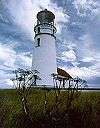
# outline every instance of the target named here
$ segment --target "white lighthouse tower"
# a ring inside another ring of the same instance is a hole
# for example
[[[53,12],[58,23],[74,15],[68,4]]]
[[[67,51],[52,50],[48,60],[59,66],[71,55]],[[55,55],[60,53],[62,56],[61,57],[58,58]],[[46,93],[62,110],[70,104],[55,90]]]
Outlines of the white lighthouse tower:
[[[53,85],[53,80],[52,75],[53,73],[57,74],[57,70],[56,57],[56,51],[55,44],[56,36],[55,38],[56,29],[54,25],[54,23],[55,15],[51,12],[46,9],[45,10],[38,12],[37,17],[37,24],[34,28],[35,35],[34,39],[33,48],[33,52],[32,65],[32,69],[33,71],[36,70],[39,72],[38,75],[41,79],[36,81],[37,85],[46,85],[48,86]]]

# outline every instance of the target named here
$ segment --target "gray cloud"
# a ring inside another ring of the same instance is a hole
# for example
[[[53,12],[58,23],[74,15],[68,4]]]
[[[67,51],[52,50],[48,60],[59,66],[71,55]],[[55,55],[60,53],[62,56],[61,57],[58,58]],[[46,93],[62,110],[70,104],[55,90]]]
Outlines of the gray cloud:
[[[94,78],[95,82],[100,75],[99,71],[100,67],[100,57],[99,59],[100,51],[99,43],[100,41],[100,29],[99,31],[100,23],[100,8],[99,4],[100,5],[99,1],[95,1],[91,0],[87,1],[75,0],[68,1],[64,0],[60,1],[56,0],[56,4],[57,2],[58,6],[63,7],[65,13],[69,15],[70,17],[69,22],[63,25],[62,34],[60,35],[62,40],[58,44],[65,48],[61,48],[61,52],[59,46],[58,48],[58,53],[60,53],[60,57],[62,57],[62,52],[70,50],[68,46],[72,44],[73,45],[74,43],[75,47],[73,49],[75,53],[76,57],[76,59],[74,62],[70,62],[76,67],[71,66],[73,67],[69,68],[69,65],[68,65],[64,63],[63,65],[61,60],[61,67],[62,67],[68,71],[71,74],[75,76],[75,74],[78,75],[83,78],[83,77],[87,80]],[[67,57],[66,60],[67,62]],[[53,2],[55,2],[54,0]],[[96,82],[95,83],[96,85]]]
[[[100,75],[99,71],[100,67],[100,50],[99,52],[100,32],[99,28],[100,26],[100,15],[99,11],[100,11],[99,5],[96,4],[100,2],[98,1],[93,2],[93,0],[89,0],[85,4],[83,0],[61,0],[63,1],[55,0],[56,1],[44,0],[37,1],[25,0],[20,1],[18,0],[12,1],[4,0],[6,1],[1,0],[0,3],[0,44],[3,49],[2,54],[5,55],[4,53],[8,54],[11,59],[11,61],[3,60],[3,58],[0,58],[0,70],[2,70],[0,77],[3,79],[6,84],[5,86],[8,86],[10,82],[3,77],[4,74],[7,74],[7,78],[10,71],[11,67],[15,68],[22,67],[26,62],[27,67],[29,66],[30,68],[30,64],[25,61],[26,60],[30,62],[31,58],[32,49],[33,37],[34,37],[33,30],[34,25],[36,21],[36,15],[38,11],[42,8],[46,8],[52,11],[56,16],[56,26],[58,30],[57,37],[56,45],[57,49],[57,60],[58,66],[59,66],[65,69],[72,75],[77,75],[80,77],[85,77],[87,81],[88,80],[92,78],[94,76],[95,81]],[[27,55],[25,53],[26,51]]]
[[[46,8],[52,11],[56,14],[56,18],[57,28],[60,30],[57,32],[61,32],[60,31],[61,22],[66,20],[67,23],[68,16],[65,14],[63,12],[62,8],[58,8],[56,4],[53,4],[50,0],[46,0],[42,1],[43,0],[38,1],[30,0],[21,0],[14,0],[16,1],[10,0],[1,0],[0,3],[0,73],[1,71],[0,77],[1,81],[0,82],[0,88],[1,86],[6,87],[10,87],[10,83],[12,85],[11,81],[9,79],[11,78],[12,74],[11,75],[12,70],[13,70],[20,67],[21,68],[30,68],[31,66],[32,60],[31,56],[33,47],[32,49],[33,38],[34,36],[33,31],[34,25],[36,21],[36,16],[37,12],[41,10],[41,8]]]

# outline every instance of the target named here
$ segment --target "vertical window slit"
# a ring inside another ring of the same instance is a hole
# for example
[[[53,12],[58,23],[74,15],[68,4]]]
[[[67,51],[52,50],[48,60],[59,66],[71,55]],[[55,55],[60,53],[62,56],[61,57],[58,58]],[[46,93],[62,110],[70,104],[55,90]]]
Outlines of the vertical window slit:
[[[40,46],[40,38],[38,38],[37,41],[37,46]]]
[[[40,33],[40,27],[38,27],[38,33]]]

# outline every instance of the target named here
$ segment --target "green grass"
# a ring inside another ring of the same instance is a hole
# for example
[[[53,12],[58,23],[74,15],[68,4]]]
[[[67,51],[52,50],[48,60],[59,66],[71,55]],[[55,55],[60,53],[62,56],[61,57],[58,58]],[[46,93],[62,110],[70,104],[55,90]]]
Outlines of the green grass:
[[[71,122],[73,122],[74,127],[78,127],[77,123],[75,125],[75,120],[73,119],[76,119],[76,123],[80,121],[80,115],[82,118],[82,120],[85,120],[84,126],[83,128],[99,128],[100,124],[100,93],[98,92],[80,92],[82,93],[75,94],[74,97],[73,102],[72,100],[69,112]],[[15,128],[16,117],[22,113],[22,107],[20,99],[16,91],[17,90],[6,89],[8,90],[0,90],[0,128]],[[44,95],[44,91],[42,90],[33,89],[27,99],[28,103],[30,114],[33,120],[38,120],[42,118],[43,117],[44,109],[44,101],[45,97]],[[63,115],[66,111],[66,105],[68,98],[68,93],[63,91],[58,98],[57,106],[57,110],[58,114]],[[55,95],[54,90],[52,90],[47,92],[47,111],[53,111],[52,109],[55,105]],[[71,127],[69,128],[73,128],[73,127]],[[78,118],[79,115],[79,120]],[[69,123],[70,125],[70,120]],[[81,126],[79,127],[81,128]]]

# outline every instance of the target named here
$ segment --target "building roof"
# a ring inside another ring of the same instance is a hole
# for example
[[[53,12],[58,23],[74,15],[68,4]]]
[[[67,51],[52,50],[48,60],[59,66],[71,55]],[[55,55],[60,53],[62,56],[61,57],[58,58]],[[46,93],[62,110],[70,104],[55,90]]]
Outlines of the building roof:
[[[65,70],[58,68],[57,69],[58,76],[60,76],[64,77],[68,79],[71,79],[72,78]]]

